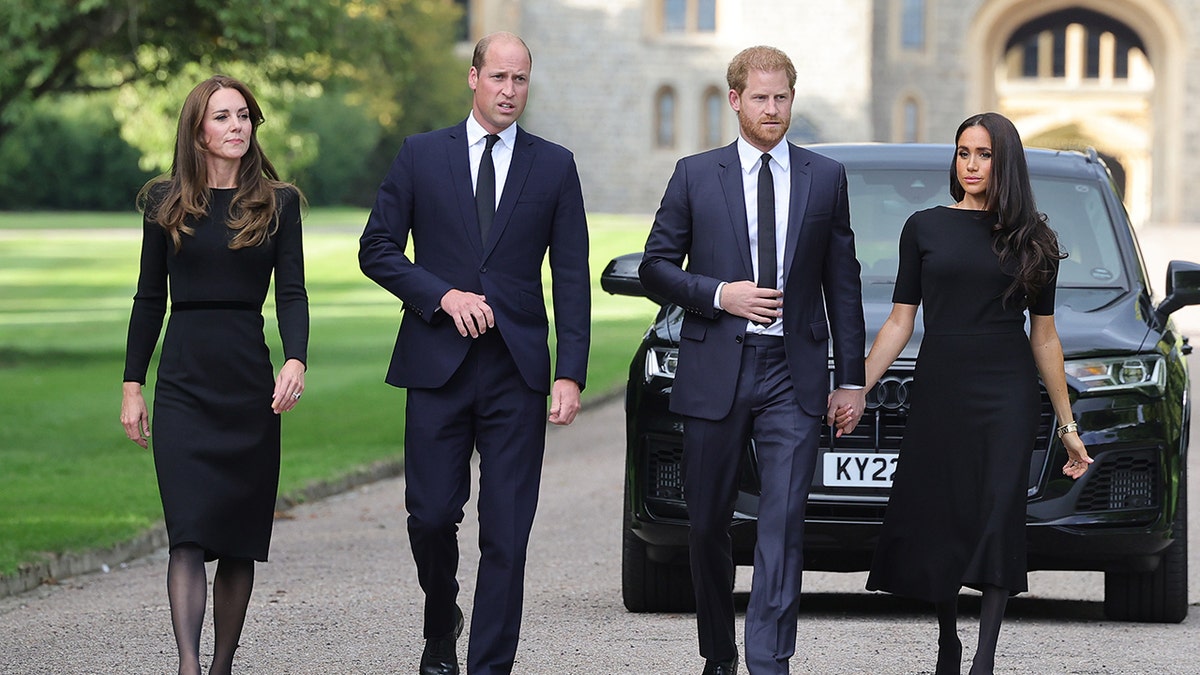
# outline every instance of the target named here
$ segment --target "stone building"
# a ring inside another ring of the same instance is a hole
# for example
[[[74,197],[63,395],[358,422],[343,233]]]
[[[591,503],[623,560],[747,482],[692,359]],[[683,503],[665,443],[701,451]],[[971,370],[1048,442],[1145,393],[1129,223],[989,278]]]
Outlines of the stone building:
[[[1200,129],[1184,120],[1196,119],[1200,102],[1200,51],[1200,0],[458,0],[466,9],[464,49],[480,35],[503,28],[526,38],[534,55],[531,101],[522,125],[575,151],[589,211],[653,213],[677,158],[732,141],[738,128],[728,104],[724,72],[729,59],[744,46],[769,43],[789,53],[799,71],[790,137],[797,143],[864,141],[949,142],[959,122],[974,111],[997,110],[1013,118],[1027,145],[1066,148],[1095,147],[1108,161],[1125,192],[1127,207],[1136,224],[1200,223],[1200,200],[1190,198],[1185,161],[1200,153]]]

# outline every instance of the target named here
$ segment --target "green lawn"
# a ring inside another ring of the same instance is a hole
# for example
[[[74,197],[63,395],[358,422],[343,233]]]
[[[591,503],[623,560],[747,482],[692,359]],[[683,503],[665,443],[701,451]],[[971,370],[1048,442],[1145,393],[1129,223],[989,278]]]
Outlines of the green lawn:
[[[0,213],[0,434],[0,575],[9,573],[46,552],[61,552],[108,545],[134,536],[162,518],[150,455],[127,440],[118,422],[125,333],[137,272],[141,218],[136,214],[58,213]],[[363,277],[357,267],[357,237],[367,213],[357,209],[314,209],[306,217],[305,241],[312,324],[308,375],[303,405],[285,417],[281,492],[293,493],[314,482],[335,478],[364,465],[401,456],[403,393],[382,383],[400,315],[398,301]],[[620,388],[631,354],[656,308],[644,299],[610,296],[599,289],[599,274],[611,256],[641,249],[649,223],[647,218],[592,216],[593,342],[585,404]],[[274,355],[279,353],[278,338],[269,319],[267,333]],[[154,365],[147,391],[152,393]]]

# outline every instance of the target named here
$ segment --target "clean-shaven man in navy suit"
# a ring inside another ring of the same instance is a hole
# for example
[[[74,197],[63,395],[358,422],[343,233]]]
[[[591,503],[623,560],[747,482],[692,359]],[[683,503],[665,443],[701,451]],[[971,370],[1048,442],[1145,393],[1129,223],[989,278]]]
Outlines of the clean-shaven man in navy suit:
[[[646,244],[639,275],[646,289],[684,308],[677,368],[669,408],[684,416],[684,493],[690,520],[690,563],[696,593],[699,646],[706,675],[732,675],[738,663],[733,596],[734,570],[729,533],[740,463],[753,438],[761,482],[753,581],[745,623],[745,657],[752,675],[786,673],[795,648],[801,580],[805,505],[815,465],[822,420],[834,424],[833,414],[840,406],[849,431],[864,411],[864,330],[860,275],[850,223],[845,170],[839,163],[786,142],[797,72],[785,53],[770,47],[752,47],[738,54],[728,67],[729,103],[739,119],[740,137],[731,145],[679,160],[669,182]],[[837,388],[830,395],[827,356],[831,336]]]
[[[587,225],[577,168],[569,150],[523,131],[516,123],[527,103],[532,57],[523,40],[510,33],[494,33],[478,41],[467,78],[474,100],[469,117],[454,127],[407,137],[382,185],[360,241],[359,264],[365,274],[402,301],[404,312],[386,381],[407,390],[405,441],[406,504],[410,542],[425,600],[421,675],[459,674],[456,645],[464,617],[457,600],[458,528],[470,490],[472,453],[478,450],[480,474],[478,502],[480,562],[471,617],[466,671],[474,675],[511,672],[521,623],[526,548],[538,498],[547,417],[553,424],[570,425],[579,410],[586,372],[590,330],[590,292]],[[556,338],[555,372],[552,380],[541,267],[549,251]]]

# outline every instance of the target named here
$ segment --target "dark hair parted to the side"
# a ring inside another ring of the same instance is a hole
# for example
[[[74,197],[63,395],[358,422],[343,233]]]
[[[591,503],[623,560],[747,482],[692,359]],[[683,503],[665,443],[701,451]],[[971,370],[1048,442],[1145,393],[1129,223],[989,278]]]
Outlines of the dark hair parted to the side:
[[[1025,305],[1032,304],[1053,277],[1053,261],[1067,257],[1060,250],[1056,234],[1047,224],[1047,216],[1037,210],[1022,142],[1018,131],[1009,119],[997,113],[987,112],[969,117],[959,126],[955,136],[955,156],[950,167],[950,193],[956,202],[964,198],[965,192],[957,177],[957,146],[965,129],[976,126],[982,127],[990,135],[992,152],[991,171],[987,193],[986,210],[999,214],[992,245],[1004,268],[1013,270],[1014,280],[1004,294],[1003,300],[1006,305],[1015,300]]]
[[[137,198],[138,207],[169,233],[177,252],[182,244],[182,236],[194,232],[188,223],[207,214],[211,202],[203,137],[203,123],[209,100],[216,91],[225,88],[236,89],[245,98],[252,127],[247,150],[240,163],[236,192],[231,205],[227,226],[237,232],[228,244],[232,250],[263,244],[278,226],[276,190],[284,186],[296,191],[298,198],[303,199],[298,189],[280,180],[277,172],[260,145],[256,132],[264,120],[260,106],[247,85],[229,76],[216,75],[197,85],[186,98],[179,116],[173,162],[169,174],[152,179],[140,191]]]
[[[513,33],[505,31],[498,31],[484,36],[476,43],[473,53],[471,66],[478,72],[482,72],[482,69],[485,63],[487,50],[494,41],[498,39],[503,40],[515,41],[524,47],[530,62],[530,66],[532,66],[532,56],[529,48],[522,38]]]
[[[738,53],[731,61],[727,70],[727,83],[730,90],[735,91],[740,95],[744,91],[747,84],[750,71],[754,70],[766,72],[784,71],[789,83],[789,87],[794,88],[797,77],[797,72],[790,58],[782,51],[773,47],[761,45],[747,48]]]

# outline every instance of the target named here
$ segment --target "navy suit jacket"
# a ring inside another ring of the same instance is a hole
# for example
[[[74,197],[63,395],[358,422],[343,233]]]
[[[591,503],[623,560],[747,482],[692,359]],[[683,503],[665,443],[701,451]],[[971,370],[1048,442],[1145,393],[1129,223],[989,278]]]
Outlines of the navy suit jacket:
[[[581,188],[573,156],[567,149],[518,129],[511,162],[487,243],[480,241],[464,121],[453,127],[407,137],[381,186],[360,242],[359,261],[363,273],[401,300],[405,309],[386,380],[391,385],[408,388],[435,388],[444,385],[464,359],[473,338],[462,336],[440,307],[441,297],[452,288],[484,295],[495,316],[495,324],[528,387],[548,394],[551,382],[547,315],[542,282],[543,261],[549,249],[557,348],[555,376],[585,384],[590,328],[590,285],[588,267],[588,235]]]
[[[686,309],[681,329],[678,365],[671,396],[671,411],[690,416],[719,421],[729,413],[738,374],[747,320],[713,308],[718,283],[754,279],[743,185],[736,143],[679,160],[655,217],[639,272],[645,289]],[[791,174],[789,219],[784,257],[783,330],[789,369],[799,406],[810,415],[825,415],[830,384],[828,373],[828,344],[832,334],[836,384],[864,384],[865,331],[861,295],[860,267],[856,258],[850,221],[845,169],[840,163],[789,143]]]

